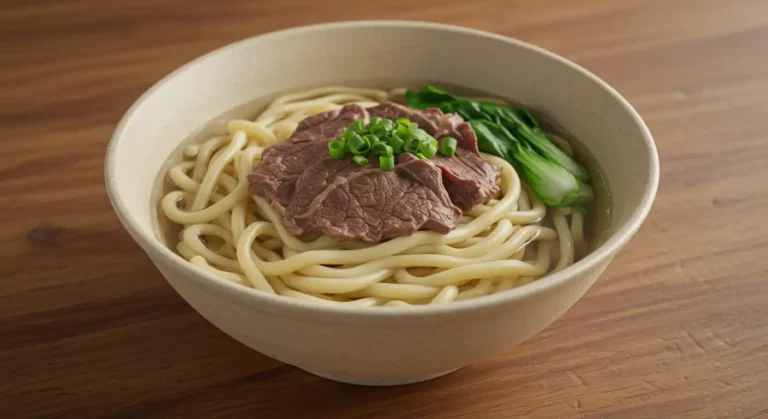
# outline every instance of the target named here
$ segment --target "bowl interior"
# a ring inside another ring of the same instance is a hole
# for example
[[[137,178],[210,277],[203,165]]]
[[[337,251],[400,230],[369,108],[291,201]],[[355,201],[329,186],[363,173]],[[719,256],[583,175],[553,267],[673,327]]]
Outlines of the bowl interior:
[[[396,22],[352,22],[293,29],[249,39],[223,48],[193,61],[162,80],[141,97],[122,120],[111,143],[107,158],[107,182],[110,195],[123,222],[130,224],[129,230],[142,246],[163,246],[152,230],[151,192],[158,172],[179,143],[212,118],[253,99],[300,87],[333,84],[343,80],[362,82],[366,80],[426,80],[469,87],[516,101],[546,114],[573,134],[589,150],[603,170],[612,192],[613,210],[610,234],[623,228],[630,236],[646,213],[656,187],[658,172],[655,150],[645,126],[628,104],[602,82],[572,64],[539,49],[498,36],[471,30],[432,24]]]

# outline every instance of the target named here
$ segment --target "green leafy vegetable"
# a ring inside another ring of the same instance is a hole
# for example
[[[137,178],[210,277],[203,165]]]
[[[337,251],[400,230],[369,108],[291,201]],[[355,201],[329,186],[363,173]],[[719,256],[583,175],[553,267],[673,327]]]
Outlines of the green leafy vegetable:
[[[592,189],[586,182],[590,179],[587,170],[551,142],[531,113],[527,110],[458,98],[452,94],[427,84],[420,92],[407,90],[405,97],[407,106],[417,109],[435,107],[446,113],[456,113],[466,120],[477,134],[479,150],[502,158],[514,165],[531,186],[538,197],[547,205],[557,207],[589,202],[595,197]]]
[[[547,205],[556,207],[563,206],[567,206],[577,201],[579,194],[579,183],[573,176],[562,167],[548,160],[531,150],[529,150],[517,143],[515,146],[516,151],[515,154],[518,165],[522,170],[523,174],[528,182]]]
[[[507,107],[489,104],[486,104],[481,107],[488,115],[496,116],[501,125],[505,126],[520,137],[524,138],[540,155],[554,162],[568,170],[575,177],[581,181],[587,181],[589,176],[588,171],[575,161],[559,148],[551,142],[541,130],[531,115],[526,111],[514,111]]]

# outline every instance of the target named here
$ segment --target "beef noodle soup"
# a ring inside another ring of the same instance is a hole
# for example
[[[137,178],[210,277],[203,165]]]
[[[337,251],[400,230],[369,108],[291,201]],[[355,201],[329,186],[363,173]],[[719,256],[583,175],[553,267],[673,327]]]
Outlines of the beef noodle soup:
[[[608,187],[589,153],[553,122],[496,98],[451,86],[449,90],[467,95],[458,97],[429,85],[420,90],[331,87],[314,88],[248,103],[210,122],[181,144],[157,178],[153,206],[156,230],[167,245],[196,267],[228,281],[265,292],[316,303],[362,306],[403,306],[446,303],[476,298],[522,286],[570,266],[598,244],[611,219]]]

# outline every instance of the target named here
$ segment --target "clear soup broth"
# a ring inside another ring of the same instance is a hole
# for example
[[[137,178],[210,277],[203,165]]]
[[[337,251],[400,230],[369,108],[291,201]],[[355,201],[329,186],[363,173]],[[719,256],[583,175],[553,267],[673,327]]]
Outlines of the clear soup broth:
[[[168,158],[164,166],[157,176],[153,191],[151,204],[153,220],[153,226],[158,238],[175,251],[183,226],[168,220],[161,208],[161,198],[176,188],[167,175],[169,169],[183,160],[187,146],[199,144],[213,137],[227,135],[227,122],[234,119],[254,120],[277,97],[290,93],[305,90],[316,86],[309,86],[269,96],[261,97],[230,110],[205,123],[184,139],[180,139],[179,146]],[[583,219],[583,232],[589,253],[606,239],[611,226],[611,196],[606,179],[596,161],[583,144],[547,114],[535,109],[530,109],[546,133],[553,134],[553,142],[558,145],[557,137],[566,140],[573,152],[573,157],[590,172],[590,182],[595,194],[595,199],[586,206],[586,214]],[[380,89],[386,91],[404,87],[417,90],[426,84],[433,84],[459,96],[473,98],[497,98],[510,104],[525,108],[524,104],[516,104],[513,98],[500,98],[490,92],[483,92],[460,86],[417,80],[368,80],[364,82],[350,82],[327,84],[329,86],[342,86]],[[332,300],[346,303],[354,301],[355,292],[331,296]],[[477,286],[478,281],[459,282],[457,288],[460,295],[470,287]],[[234,272],[243,280],[247,279],[245,273],[219,266],[223,272]],[[401,96],[388,99],[403,104],[405,99]],[[406,303],[425,303],[416,298]],[[549,214],[543,223],[550,226]],[[382,282],[389,283],[389,279]]]

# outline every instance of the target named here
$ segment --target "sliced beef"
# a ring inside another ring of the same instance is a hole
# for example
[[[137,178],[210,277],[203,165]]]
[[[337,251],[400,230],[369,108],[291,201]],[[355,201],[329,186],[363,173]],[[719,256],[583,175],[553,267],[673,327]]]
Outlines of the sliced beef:
[[[467,213],[476,205],[486,203],[500,190],[496,183],[499,174],[498,170],[484,160],[467,149],[457,148],[454,157],[448,157],[438,154],[433,159],[434,164],[441,169],[442,173],[443,184],[454,204]]]
[[[328,157],[328,142],[344,131],[349,123],[361,119],[365,119],[368,115],[365,109],[357,105],[349,105],[339,110],[322,113],[308,118],[301,122],[291,137],[287,140],[271,147],[264,151],[261,164],[249,177],[250,189],[251,193],[265,197],[273,203],[273,207],[284,217],[284,210],[294,197],[294,191],[297,179],[309,167],[316,158]]]
[[[427,161],[397,163],[395,171],[385,171],[378,168],[378,159],[372,158],[369,167],[361,168],[350,160],[333,160],[328,155],[328,142],[335,138],[354,120],[367,119],[368,115],[364,108],[350,104],[340,110],[324,113],[305,119],[290,139],[267,149],[258,168],[249,176],[250,192],[265,198],[281,216],[283,225],[291,234],[298,235],[309,232],[321,233],[340,240],[357,239],[374,242],[411,234],[419,229],[429,229],[443,233],[450,231],[461,216],[461,210],[454,205],[442,185],[442,172]]]
[[[392,102],[385,102],[377,106],[367,109],[370,115],[388,119],[406,118],[419,124],[420,127],[439,140],[447,136],[456,138],[459,146],[454,157],[448,157],[438,154],[431,161],[442,170],[443,180],[444,185],[453,203],[464,211],[468,211],[476,205],[488,202],[499,190],[496,181],[498,177],[498,171],[491,165],[481,158],[477,146],[477,137],[469,124],[456,114],[443,114],[438,108],[431,108],[424,111],[415,110]]]
[[[462,213],[478,203],[486,202],[498,189],[496,185],[497,171],[479,156],[475,134],[469,126],[457,115],[445,115],[437,109],[420,112],[390,102],[366,109],[356,105],[348,105],[339,110],[319,114],[303,120],[289,140],[265,149],[261,163],[249,177],[250,193],[264,197],[280,215],[284,226],[290,234],[319,233],[341,240],[357,239],[372,242],[408,235],[425,228],[445,234],[454,228]],[[427,162],[407,153],[397,155],[395,171],[380,170],[377,158],[371,155],[368,167],[359,167],[349,159],[335,160],[328,156],[328,143],[340,134],[351,121],[368,120],[370,116],[394,119],[405,117],[417,123],[429,133],[439,138],[449,135],[458,139],[460,147],[454,157],[437,156]]]
[[[318,232],[341,240],[356,239],[372,242],[377,242],[395,237],[409,235],[420,229],[429,229],[442,233],[451,231],[462,213],[451,201],[441,182],[441,172],[432,164],[419,160],[397,164],[394,171],[380,170],[377,158],[372,158],[370,165],[362,169],[349,159],[337,160],[326,158],[306,170],[296,182],[294,199],[286,208],[287,217],[283,217],[283,224],[291,233]]]

